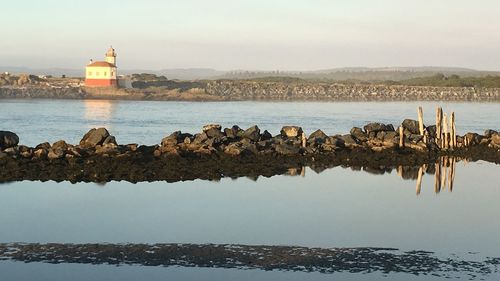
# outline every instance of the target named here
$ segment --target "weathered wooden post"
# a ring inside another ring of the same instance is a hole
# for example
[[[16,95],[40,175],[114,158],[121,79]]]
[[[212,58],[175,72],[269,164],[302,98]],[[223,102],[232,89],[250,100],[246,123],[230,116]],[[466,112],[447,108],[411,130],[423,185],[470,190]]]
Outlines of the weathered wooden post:
[[[400,126],[399,129],[399,148],[404,148],[404,131],[403,126]]]
[[[305,133],[302,133],[301,137],[302,141],[302,147],[305,148],[307,143],[307,139]]]
[[[423,139],[424,143],[427,143],[427,138],[424,133],[423,113],[422,107],[419,107],[418,110],[418,116],[419,130],[420,136],[421,134],[424,138]]]
[[[441,147],[442,128],[442,120],[443,116],[442,113],[442,109],[441,107],[437,107],[436,110],[436,137],[435,141],[438,146]]]
[[[450,123],[451,129],[451,139],[452,147],[457,147],[456,127],[455,122],[455,115],[453,111],[451,114],[451,125]]]
[[[443,137],[444,144],[443,147],[444,149],[448,149],[449,148],[448,133],[448,125],[447,118],[446,114],[443,114],[443,126],[444,124]]]

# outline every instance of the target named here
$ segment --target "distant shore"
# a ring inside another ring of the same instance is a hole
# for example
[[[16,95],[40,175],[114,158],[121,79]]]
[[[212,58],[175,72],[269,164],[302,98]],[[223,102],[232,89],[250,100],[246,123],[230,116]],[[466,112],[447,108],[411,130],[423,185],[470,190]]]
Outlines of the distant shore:
[[[457,101],[500,102],[500,88],[452,87],[391,85],[357,84],[341,84],[330,82],[272,82],[245,80],[218,80],[214,81],[192,81],[180,82],[178,87],[174,84],[167,87],[126,88],[89,88],[81,86],[52,87],[43,85],[0,86],[0,99],[94,99],[135,100],[180,101],[246,101],[257,100],[280,101]]]

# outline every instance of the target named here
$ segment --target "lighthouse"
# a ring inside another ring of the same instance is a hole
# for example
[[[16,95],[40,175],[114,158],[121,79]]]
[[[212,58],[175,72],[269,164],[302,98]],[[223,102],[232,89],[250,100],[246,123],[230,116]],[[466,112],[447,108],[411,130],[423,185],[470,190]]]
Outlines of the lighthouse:
[[[85,86],[90,87],[117,87],[118,84],[117,81],[116,53],[114,48],[110,47],[106,53],[104,61],[96,61],[90,60],[86,67],[85,82]]]

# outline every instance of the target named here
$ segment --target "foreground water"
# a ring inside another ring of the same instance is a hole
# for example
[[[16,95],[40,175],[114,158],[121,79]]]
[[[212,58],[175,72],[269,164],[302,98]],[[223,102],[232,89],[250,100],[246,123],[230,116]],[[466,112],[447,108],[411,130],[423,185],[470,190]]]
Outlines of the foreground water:
[[[500,256],[500,225],[498,221],[500,193],[498,165],[484,162],[466,163],[458,162],[452,191],[448,183],[436,194],[434,175],[424,175],[421,189],[417,192],[415,180],[403,180],[395,171],[381,175],[338,167],[317,173],[307,168],[304,176],[281,176],[253,179],[223,179],[219,182],[195,181],[172,183],[159,182],[134,184],[123,182],[111,182],[101,185],[89,183],[17,182],[0,185],[0,233],[0,242],[81,243],[205,243],[259,245],[291,245],[326,248],[333,247],[392,247],[404,250],[428,250],[444,257],[455,255],[471,260]],[[258,270],[242,271],[214,269],[116,267],[80,265],[47,265],[0,262],[0,268],[16,280],[24,280],[30,270],[54,276],[65,276],[66,269],[87,272],[81,276],[94,276],[96,270],[103,275],[130,275],[122,280],[134,280],[133,275],[157,276],[176,276],[177,280],[199,279],[208,276],[221,280],[240,279],[244,280],[309,279],[321,280],[329,278],[317,273],[303,276],[304,273],[278,272],[267,274]],[[374,273],[364,280],[387,279],[380,273]],[[498,274],[490,274],[481,278],[499,278]],[[418,279],[431,280],[442,277],[423,277]],[[389,274],[390,279],[397,277],[401,274]],[[334,275],[347,278],[345,273]]]
[[[259,245],[285,245],[326,248],[335,247],[391,247],[403,250],[428,250],[443,258],[452,257],[473,260],[500,256],[500,224],[498,220],[500,212],[500,167],[492,163],[459,161],[456,167],[453,188],[448,183],[436,191],[434,174],[424,174],[420,190],[414,180],[405,180],[395,171],[381,175],[339,167],[317,173],[306,167],[304,176],[287,176],[229,179],[213,182],[200,180],[174,183],[158,182],[133,184],[126,182],[91,183],[19,182],[0,184],[0,243],[16,242],[33,243],[204,243]],[[219,123],[225,126],[237,124],[243,127],[256,124],[276,135],[284,124],[299,124],[309,132],[319,128],[330,134],[349,131],[352,126],[361,126],[371,120],[396,124],[405,118],[414,117],[417,106],[423,105],[426,121],[431,124],[437,104],[456,113],[459,134],[467,131],[480,132],[487,128],[499,129],[500,103],[287,103],[253,102],[201,103],[177,102],[1,100],[0,129],[16,131],[24,144],[33,145],[45,141],[64,139],[72,143],[77,143],[85,131],[95,126],[105,126],[116,136],[119,143],[158,143],[161,138],[175,130],[198,132],[205,123]],[[211,268],[161,267],[31,263],[0,261],[0,280],[203,280],[347,280],[445,280],[443,276],[428,276],[393,273],[352,274],[345,272],[330,274],[281,271],[246,270]],[[499,273],[472,276],[465,272],[457,277],[490,280],[500,280]]]
[[[353,126],[361,127],[368,122],[380,122],[398,124],[405,118],[416,118],[416,108],[423,105],[425,123],[434,124],[436,106],[442,106],[446,114],[455,110],[458,133],[474,132],[483,133],[485,129],[499,129],[500,111],[500,103],[473,103],[401,102],[263,102],[179,102],[80,100],[0,100],[1,109],[0,120],[3,130],[10,130],[18,133],[23,144],[34,145],[46,141],[53,142],[62,139],[76,144],[88,129],[100,126],[108,127],[119,143],[140,143],[149,145],[159,143],[163,137],[177,130],[193,133],[198,133],[204,124],[217,123],[229,127],[235,124],[245,128],[257,124],[262,130],[267,129],[273,134],[278,134],[283,125],[301,125],[308,134],[320,128],[329,135],[348,133]]]

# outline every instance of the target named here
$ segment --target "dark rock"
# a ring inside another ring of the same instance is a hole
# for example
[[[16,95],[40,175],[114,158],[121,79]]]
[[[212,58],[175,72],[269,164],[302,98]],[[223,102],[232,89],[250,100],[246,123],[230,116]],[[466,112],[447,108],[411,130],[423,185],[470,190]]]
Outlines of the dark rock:
[[[394,129],[392,125],[386,126],[388,125],[382,124],[384,123],[372,122],[374,123],[370,123],[364,126],[364,131],[369,134],[370,132],[374,132],[376,133],[382,131],[394,131]]]
[[[491,135],[498,134],[498,132],[494,130],[490,129],[486,129],[488,130],[485,130],[484,136],[488,138],[490,138],[493,136]]]
[[[300,148],[293,146],[285,144],[276,144],[278,145],[274,145],[274,148],[277,153],[281,155],[295,155],[299,154],[300,150]]]
[[[361,142],[365,142],[368,138],[367,134],[360,128],[358,127],[353,127],[350,131],[351,136],[355,138],[356,139]]]
[[[436,132],[437,130],[436,125],[431,125],[425,128],[425,129],[430,137],[435,138],[436,136]]]
[[[422,135],[414,134],[410,134],[408,137],[409,140],[413,142],[417,143],[423,140],[423,136]]]
[[[259,141],[260,135],[260,130],[257,125],[253,126],[244,131],[243,135],[243,139],[244,138],[251,140],[255,142]]]
[[[410,133],[415,134],[420,134],[419,128],[419,124],[417,120],[407,119],[405,119],[402,123],[403,128],[409,131]],[[425,126],[424,127],[425,129]]]
[[[97,145],[101,145],[105,141],[108,136],[110,136],[109,132],[104,128],[93,128],[88,132],[86,133],[80,142],[80,145],[86,147],[94,147]]]
[[[106,144],[112,144],[117,145],[116,139],[115,137],[110,135],[111,136],[109,136],[103,141],[103,145]]]
[[[356,140],[349,134],[347,135],[343,135],[339,137],[339,139],[343,140],[345,146],[349,146],[358,144]]]
[[[272,137],[271,133],[266,130],[265,130],[260,137],[260,140],[263,141],[264,141],[272,139]]]
[[[308,143],[321,144],[325,143],[325,142],[328,137],[322,130],[318,129],[310,135],[307,141]]]
[[[297,137],[302,135],[303,131],[301,127],[297,126],[285,126],[281,128],[280,134],[285,137],[292,138]]]
[[[37,149],[43,149],[47,150],[51,148],[51,147],[50,143],[46,142],[39,144],[34,148]]]
[[[0,131],[0,149],[4,149],[16,146],[19,142],[19,138],[15,133],[8,131]]]
[[[51,160],[60,159],[64,157],[64,151],[60,148],[52,148],[48,151],[47,158]]]
[[[385,142],[394,142],[396,140],[397,134],[395,131],[387,131],[389,132],[385,132],[385,134],[382,140]]]

